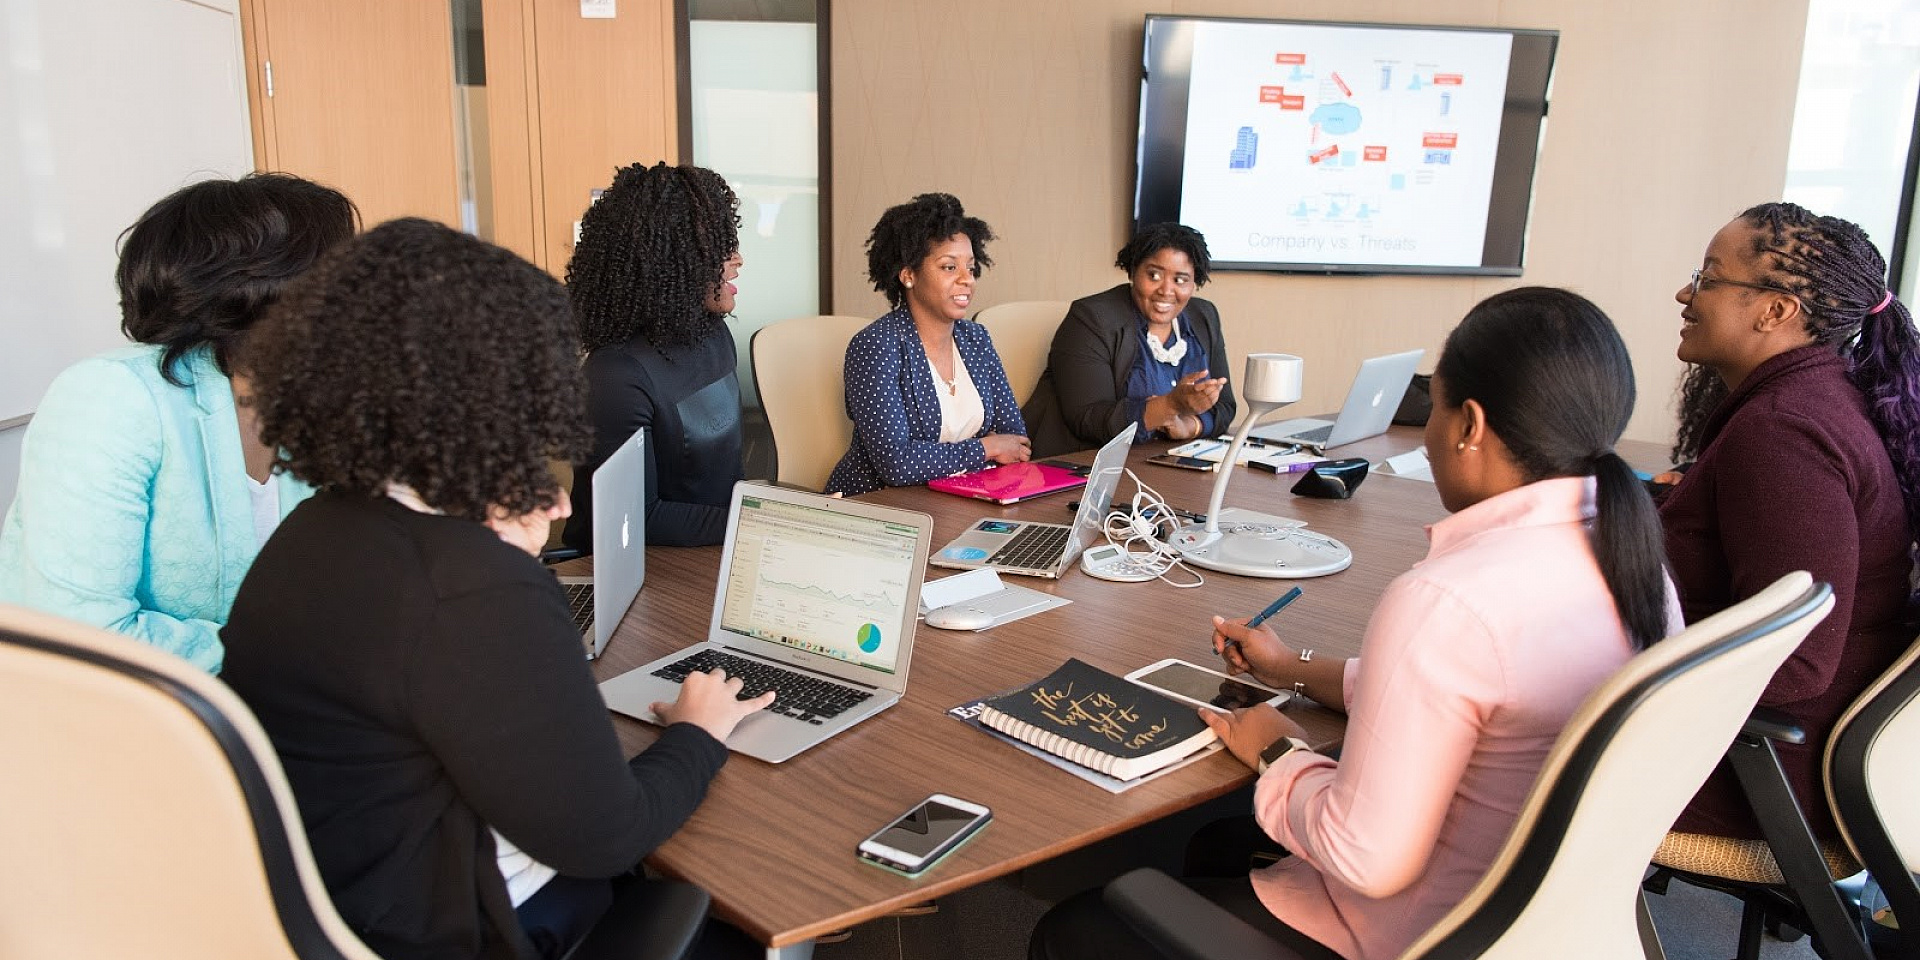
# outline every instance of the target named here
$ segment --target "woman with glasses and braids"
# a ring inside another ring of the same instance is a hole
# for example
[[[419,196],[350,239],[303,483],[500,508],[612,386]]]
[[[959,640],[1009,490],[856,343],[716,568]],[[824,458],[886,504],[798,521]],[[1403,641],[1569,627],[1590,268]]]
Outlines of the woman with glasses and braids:
[[[1786,203],[1768,203],[1747,210],[1716,233],[1693,280],[1676,293],[1682,321],[1678,358],[1691,365],[1683,385],[1675,460],[1693,464],[1663,496],[1660,513],[1686,619],[1692,623],[1748,598],[1786,573],[1801,569],[1832,585],[1837,605],[1774,676],[1759,704],[1785,714],[1809,733],[1805,744],[1776,744],[1783,767],[1818,838],[1838,839],[1817,769],[1828,733],[1843,709],[1913,641],[1909,612],[1912,548],[1920,515],[1920,342],[1907,308],[1885,287],[1885,263],[1858,225]],[[1752,840],[1762,835],[1730,771],[1722,765],[1674,827],[1677,833]]]
[[[724,319],[734,310],[740,266],[738,199],[721,176],[704,168],[663,164],[626,166],[582,219],[580,240],[567,269],[567,284],[583,349],[587,352],[588,411],[595,438],[588,459],[577,468],[573,492],[574,513],[563,532],[563,543],[590,551],[594,471],[638,430],[645,429],[646,542],[651,545],[690,546],[717,544],[724,534],[732,486],[744,476],[736,345]]]
[[[1249,843],[1272,841],[1292,854],[1253,874],[1188,879],[1195,889],[1310,960],[1395,958],[1461,900],[1488,869],[1563,727],[1586,697],[1639,650],[1677,631],[1681,615],[1664,571],[1659,522],[1649,495],[1614,449],[1634,407],[1635,385],[1630,357],[1613,323],[1595,304],[1566,290],[1532,287],[1501,292],[1474,307],[1448,337],[1436,369],[1425,446],[1441,501],[1451,515],[1429,527],[1427,558],[1389,584],[1366,626],[1359,658],[1343,660],[1289,647],[1268,627],[1214,617],[1212,644],[1232,670],[1348,712],[1347,736],[1339,759],[1313,752],[1298,725],[1270,706],[1201,715],[1240,760],[1258,771],[1253,806],[1258,833],[1234,838],[1210,826],[1190,846],[1190,864],[1232,852],[1243,870]],[[1159,956],[1104,907],[1097,890],[1063,902],[1042,919],[1029,946],[1032,960],[1118,960]]]

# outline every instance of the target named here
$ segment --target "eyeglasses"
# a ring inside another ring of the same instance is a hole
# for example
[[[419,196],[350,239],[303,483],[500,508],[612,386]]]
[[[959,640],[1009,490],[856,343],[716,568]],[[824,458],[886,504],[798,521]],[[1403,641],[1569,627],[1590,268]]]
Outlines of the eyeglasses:
[[[1691,272],[1691,290],[1690,297],[1697,297],[1703,287],[1714,284],[1750,288],[1785,294],[1799,301],[1799,295],[1790,290],[1777,286],[1752,282],[1740,281],[1708,276],[1700,269],[1696,269]]]

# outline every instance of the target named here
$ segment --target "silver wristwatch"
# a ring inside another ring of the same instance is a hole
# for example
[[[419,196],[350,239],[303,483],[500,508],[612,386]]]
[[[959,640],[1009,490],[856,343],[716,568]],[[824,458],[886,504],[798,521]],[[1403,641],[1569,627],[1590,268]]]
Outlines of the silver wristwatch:
[[[1311,746],[1303,740],[1293,737],[1285,737],[1274,742],[1261,752],[1256,770],[1258,774],[1264,774],[1270,766],[1286,756],[1297,751],[1312,751]]]

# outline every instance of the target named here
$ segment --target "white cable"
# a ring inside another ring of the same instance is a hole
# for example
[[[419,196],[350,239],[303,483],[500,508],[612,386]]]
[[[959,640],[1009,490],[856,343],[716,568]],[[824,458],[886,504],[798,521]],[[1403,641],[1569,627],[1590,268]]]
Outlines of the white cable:
[[[1204,576],[1183,562],[1180,554],[1167,540],[1180,529],[1180,519],[1157,491],[1144,483],[1128,468],[1125,474],[1137,485],[1130,511],[1110,510],[1104,519],[1103,530],[1108,542],[1123,551],[1129,564],[1177,588],[1193,588],[1204,584]],[[1168,573],[1177,568],[1193,576],[1193,582],[1180,582],[1169,578]]]

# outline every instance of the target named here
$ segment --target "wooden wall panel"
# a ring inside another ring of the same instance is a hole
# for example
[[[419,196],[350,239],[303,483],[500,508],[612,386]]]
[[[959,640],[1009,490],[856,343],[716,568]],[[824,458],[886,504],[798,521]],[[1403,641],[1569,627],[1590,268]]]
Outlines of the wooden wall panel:
[[[863,239],[882,209],[927,189],[953,192],[1002,236],[991,249],[997,265],[980,284],[978,304],[1085,296],[1123,279],[1110,264],[1126,233],[1131,206],[1142,19],[1149,11],[1205,15],[1550,28],[1563,35],[1532,210],[1526,275],[1516,280],[1449,277],[1326,277],[1220,273],[1202,293],[1222,308],[1234,375],[1248,352],[1285,349],[1310,361],[1301,413],[1336,409],[1361,358],[1411,346],[1426,347],[1429,369],[1447,332],[1478,299],[1519,283],[1569,286],[1594,299],[1619,322],[1637,364],[1641,400],[1627,435],[1657,442],[1670,437],[1679,309],[1671,299],[1716,228],[1749,204],[1778,197],[1782,190],[1806,8],[1804,0],[1756,4],[1733,0],[1576,4],[1553,0],[1396,0],[1356,6],[1346,0],[1299,0],[1280,9],[1265,0],[1148,3],[1144,0],[977,0],[961,18],[927,4],[875,0],[835,0],[832,6],[834,313],[878,315],[885,306],[864,278]]]
[[[545,199],[540,224],[546,267],[560,276],[572,250],[572,226],[590,202],[590,190],[607,186],[616,167],[636,162],[677,161],[678,149],[674,13],[672,0],[622,0],[614,19],[582,19],[578,0],[530,0],[538,127],[536,180]]]
[[[265,135],[256,137],[262,167],[294,173],[338,187],[354,200],[368,226],[399,216],[423,216],[456,226],[460,223],[454,127],[451,22],[446,4],[376,0],[331,0],[323,4],[298,0],[250,0],[248,51],[272,64],[272,96],[267,98],[257,59],[249,86]]]

